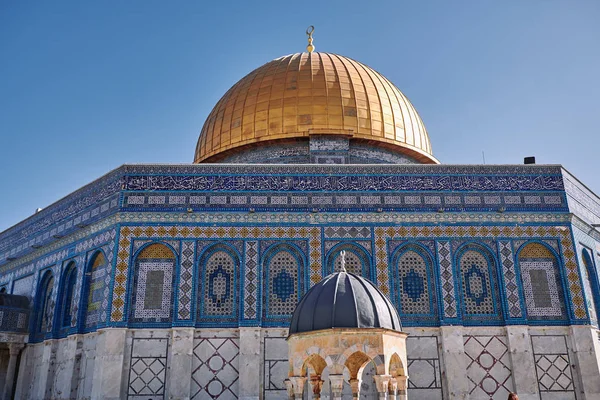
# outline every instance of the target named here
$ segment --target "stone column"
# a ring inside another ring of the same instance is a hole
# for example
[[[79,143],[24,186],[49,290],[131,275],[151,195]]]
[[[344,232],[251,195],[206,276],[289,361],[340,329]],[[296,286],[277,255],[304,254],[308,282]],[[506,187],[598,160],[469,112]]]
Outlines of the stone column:
[[[396,377],[397,387],[397,400],[406,400],[408,399],[407,390],[408,380],[408,376],[398,376]]]
[[[388,384],[388,396],[389,400],[397,400],[398,382],[396,378],[391,378]]]
[[[294,398],[293,382],[289,379],[287,379],[283,382],[285,383],[288,396],[288,398],[289,400],[293,400]]]
[[[508,345],[512,367],[512,375],[514,386],[514,390],[518,395],[520,400],[539,400],[539,392],[536,373],[536,369],[530,335],[527,326],[513,326],[506,326]]]
[[[127,383],[128,371],[124,371],[125,351],[126,343],[127,329],[121,328],[99,329],[96,348],[96,356],[94,368],[92,392],[91,398],[94,400],[117,400],[126,397],[121,395]]]
[[[342,395],[343,389],[344,379],[343,375],[339,374],[330,374],[329,376],[330,384],[332,395],[332,400],[342,400]]]
[[[10,400],[12,397],[13,386],[15,378],[16,366],[18,356],[21,350],[25,345],[22,343],[8,343],[9,351],[9,358],[3,393],[3,399]]]
[[[440,329],[443,355],[443,359],[445,374],[445,381],[448,392],[448,398],[459,400],[469,400],[468,381],[466,375],[467,366],[462,331],[462,326],[442,326]]]
[[[321,397],[321,392],[324,381],[322,380],[320,375],[313,375],[309,381],[309,383],[311,387],[313,395],[312,399],[319,400]]]
[[[194,328],[173,328],[171,334],[172,334],[171,345],[171,360],[169,373],[168,398],[175,400],[186,400],[190,398],[194,339]]]
[[[389,382],[392,376],[388,375],[375,375],[373,376],[375,381],[379,400],[386,400],[387,393],[389,389]]]
[[[295,376],[289,378],[292,383],[294,396],[294,399],[298,400],[302,400],[303,399],[304,389],[305,384],[308,378],[299,376]]]
[[[356,378],[358,379],[350,379],[350,383],[349,381],[352,390],[353,398],[355,399],[359,399],[360,397],[360,393],[361,383],[362,383],[360,378]]]
[[[243,328],[239,328],[240,337],[239,341],[240,347],[240,359],[239,364],[240,368],[239,375],[239,398],[242,400],[259,400],[260,390],[261,352],[260,328],[251,327]]]
[[[570,331],[571,347],[575,357],[575,361],[581,382],[581,390],[584,395],[583,399],[587,400],[600,399],[600,345],[597,331],[594,327],[580,325],[582,326],[569,326]]]

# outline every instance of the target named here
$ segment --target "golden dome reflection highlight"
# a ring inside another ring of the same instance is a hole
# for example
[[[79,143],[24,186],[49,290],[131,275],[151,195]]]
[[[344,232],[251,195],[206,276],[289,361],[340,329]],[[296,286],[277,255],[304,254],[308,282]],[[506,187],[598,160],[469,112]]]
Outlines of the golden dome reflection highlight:
[[[278,58],[256,69],[237,82],[218,102],[209,115],[202,129],[196,148],[194,162],[212,162],[242,147],[275,140],[306,138],[312,134],[336,134],[350,136],[352,140],[364,141],[389,148],[407,155],[422,163],[439,163],[432,154],[430,141],[423,122],[409,100],[386,78],[366,65],[346,57],[330,53],[304,52]]]

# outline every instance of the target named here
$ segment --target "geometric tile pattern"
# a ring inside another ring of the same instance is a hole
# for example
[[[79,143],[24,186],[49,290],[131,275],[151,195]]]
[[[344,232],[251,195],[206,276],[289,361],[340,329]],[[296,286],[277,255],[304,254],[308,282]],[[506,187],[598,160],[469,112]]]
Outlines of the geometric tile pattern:
[[[32,274],[14,281],[13,285],[12,294],[26,296],[31,298],[31,294],[34,289],[34,281],[36,275]]]
[[[541,237],[557,237],[560,241],[573,313],[575,319],[585,319],[587,315],[583,294],[582,286],[580,282],[570,227],[564,226],[499,226],[491,225],[461,226],[452,225],[448,226],[419,226],[375,227],[376,265],[376,272],[377,284],[384,294],[389,295],[389,287],[388,283],[386,244],[390,238],[397,240],[408,237],[416,239],[427,238],[440,238],[451,237],[476,239],[529,239]],[[442,298],[444,302],[444,310],[452,311],[447,306],[444,287],[442,287]],[[438,256],[443,273],[442,261],[445,257],[439,253],[440,244],[438,241]],[[449,245],[446,253],[450,252]],[[442,286],[444,282],[442,277]]]
[[[531,259],[526,260],[521,259],[519,264],[521,269],[528,317],[546,317],[559,318],[564,316],[564,309],[558,287],[559,282],[555,277],[555,264],[553,260],[546,260],[542,259],[535,261]]]
[[[326,238],[347,238],[354,239],[363,238],[367,238],[367,239],[371,237],[371,229],[368,227],[325,227],[324,230],[324,234]]]
[[[230,337],[228,338],[195,338],[195,345],[193,351],[192,368],[191,399],[221,399],[226,400],[238,398],[239,352],[239,338]]]
[[[46,273],[42,282],[41,291],[38,298],[39,302],[36,308],[42,314],[37,317],[39,322],[37,323],[36,333],[44,334],[52,330],[52,322],[54,314],[54,288],[59,285],[54,284],[54,277],[50,274]]]
[[[535,355],[536,371],[539,378],[539,388],[541,392],[548,391],[573,391],[573,384],[568,354],[553,354]]]
[[[370,261],[368,256],[362,248],[351,244],[345,244],[335,250],[335,253],[329,255],[327,264],[328,268],[327,272],[329,273],[341,271],[341,260],[342,262],[341,252],[345,250],[345,268],[347,272],[370,279]]]
[[[109,301],[110,285],[112,274],[111,272],[113,263],[114,262],[116,241],[111,239],[105,246],[101,247],[106,256],[107,264],[105,268],[106,270],[104,277],[104,290],[102,302],[102,311],[100,314],[100,320],[102,323],[106,323],[108,314]]]
[[[191,319],[191,304],[193,289],[193,270],[195,254],[195,247],[193,241],[182,241],[182,245],[180,269],[178,293],[178,319],[182,320]]]
[[[409,349],[407,353],[408,369],[409,378],[408,385],[409,392],[413,394],[414,398],[443,399],[442,386],[442,379],[438,347],[438,338],[435,336],[415,336],[407,339],[407,346]]]
[[[517,281],[517,275],[515,271],[515,263],[511,243],[510,241],[502,240],[498,242],[499,246],[500,261],[504,283],[504,287],[506,291],[506,298],[508,305],[509,314],[511,318],[518,318],[522,317],[522,313],[519,293]]]
[[[134,313],[134,318],[137,319],[151,320],[156,319],[157,321],[170,318],[171,309],[172,277],[172,273],[174,269],[174,264],[173,260],[155,260],[151,261],[143,260],[139,260],[137,264],[137,282],[135,294]]]
[[[77,268],[75,262],[70,262],[65,269],[62,281],[61,295],[59,309],[60,316],[57,322],[59,323],[59,329],[71,328],[71,326],[73,311],[73,302],[77,276]]]
[[[542,320],[547,319],[564,319],[566,316],[565,304],[560,275],[556,258],[548,248],[541,244],[537,243],[531,243],[523,247],[519,254],[519,264],[523,285],[527,314],[529,318]]]
[[[128,399],[151,400],[156,400],[163,399],[165,394],[165,390],[167,363],[168,339],[143,339],[133,338],[132,347],[131,363],[128,387]]]
[[[108,273],[107,262],[103,252],[97,252],[92,260],[90,261],[91,265],[89,269],[83,267],[82,269],[87,270],[89,274],[86,278],[86,297],[86,302],[87,306],[85,314],[85,328],[91,328],[97,325],[100,321],[100,315],[102,312],[102,305],[104,289],[104,281],[105,277]]]
[[[297,289],[298,285],[298,271],[302,268],[294,255],[286,250],[286,245],[277,247],[281,249],[270,257],[268,263],[265,267],[266,271],[265,289],[268,290],[268,311],[267,315],[291,315],[297,305],[299,293]]]
[[[567,348],[566,336],[531,336],[532,343],[538,342],[541,339],[548,339],[553,338],[557,343],[550,348],[541,349],[534,344],[533,349],[534,359],[536,366],[536,374],[540,392],[574,392],[573,375],[572,377],[571,364]]]
[[[466,250],[459,259],[459,267],[461,274],[462,286],[463,306],[466,314],[495,314],[495,302],[494,295],[491,284],[489,270],[494,270],[493,265],[491,269],[489,263],[483,254],[476,250]]]
[[[78,274],[76,280],[76,286],[74,292],[74,296],[72,304],[72,313],[70,326],[75,327],[78,322],[78,318],[79,308],[81,296],[81,288],[82,288],[86,270],[85,265],[85,254],[83,253],[75,258],[75,263],[78,268]]]
[[[133,290],[131,297],[130,312],[130,318],[132,322],[166,322],[171,320],[172,309],[173,275],[175,268],[175,256],[171,248],[159,243],[154,243],[144,248],[137,256],[135,263]]]
[[[184,239],[188,238],[203,239],[228,239],[232,238],[243,239],[282,239],[287,238],[296,239],[300,238],[309,239],[309,261],[310,281],[313,285],[322,279],[321,268],[321,229],[316,227],[192,227],[173,225],[163,225],[161,226],[122,226],[120,230],[119,243],[115,273],[111,312],[111,322],[121,322],[124,318],[124,312],[128,282],[131,248],[131,243],[136,238],[169,239]]]
[[[450,248],[450,243],[447,241],[437,241],[438,255],[440,270],[441,287],[442,293],[444,316],[448,318],[453,318],[457,317],[457,309],[455,293],[454,275],[452,269],[452,260]]]
[[[397,266],[399,273],[399,290],[401,309],[402,314],[428,314],[431,312],[428,282],[427,265],[424,259],[420,254],[413,250],[408,250],[399,257]]]
[[[263,358],[264,377],[263,390],[266,398],[274,398],[278,395],[285,395],[286,386],[284,381],[287,380],[289,368],[287,354],[284,350],[287,348],[287,343],[285,338],[275,337],[264,337],[264,344]],[[279,351],[272,351],[276,349],[282,349]]]
[[[513,391],[513,385],[511,377],[511,363],[507,345],[507,340],[505,336],[464,336],[464,346],[467,363],[466,375],[469,382],[469,395],[471,399],[503,399],[507,397],[509,393]]]
[[[227,248],[216,245],[212,251],[211,250],[203,256],[200,265],[202,272],[202,282],[201,293],[203,293],[201,304],[201,316],[229,316],[233,314],[236,301],[236,276],[238,272],[239,261],[231,255],[234,254]]]
[[[573,313],[576,319],[586,319],[587,314],[569,228],[565,226],[503,226],[489,225],[467,226],[448,225],[450,226],[411,226],[375,227],[375,255],[376,265],[374,277],[379,288],[386,296],[390,295],[388,266],[387,243],[389,239],[397,240],[408,237],[419,239],[452,238],[513,239],[526,239],[540,237],[557,237],[560,241]],[[322,273],[321,242],[321,228],[314,226],[277,226],[271,227],[243,226],[193,227],[173,225],[160,226],[122,226],[120,231],[112,305],[111,322],[122,322],[128,281],[131,241],[136,238],[163,238],[168,240],[192,238],[207,239],[296,239],[300,238],[309,239],[309,279],[311,286],[321,280]],[[456,315],[456,306],[448,296],[450,288],[446,289],[442,287],[445,315]],[[450,248],[448,242],[438,243],[438,256],[440,261],[450,261]],[[439,253],[444,247],[446,256]]]
[[[245,241],[245,263],[244,286],[244,319],[253,319],[257,318],[258,298],[258,279],[259,275],[258,268],[258,241]]]

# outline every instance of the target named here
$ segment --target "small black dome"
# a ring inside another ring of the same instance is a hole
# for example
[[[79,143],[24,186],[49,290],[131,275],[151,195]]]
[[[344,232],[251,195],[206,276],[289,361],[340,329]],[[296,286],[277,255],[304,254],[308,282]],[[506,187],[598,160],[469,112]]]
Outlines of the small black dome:
[[[0,293],[0,306],[8,307],[25,309],[29,309],[29,299],[25,296],[8,294],[4,293]]]
[[[289,334],[333,328],[382,328],[401,331],[401,323],[396,309],[374,284],[363,278],[347,272],[338,272],[329,275],[309,290],[304,296],[294,311],[290,325]]]

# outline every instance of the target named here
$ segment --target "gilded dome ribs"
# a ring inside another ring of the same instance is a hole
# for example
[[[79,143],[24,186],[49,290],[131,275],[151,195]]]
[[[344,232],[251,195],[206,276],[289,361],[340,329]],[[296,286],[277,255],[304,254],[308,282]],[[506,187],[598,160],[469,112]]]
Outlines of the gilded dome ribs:
[[[256,69],[237,82],[219,101],[206,119],[197,143],[194,162],[214,162],[247,146],[284,139],[295,140],[308,136],[310,131],[346,135],[351,134],[351,142],[364,142],[398,152],[424,163],[438,163],[432,154],[428,135],[418,113],[406,98],[388,79],[369,67],[349,58],[333,54],[314,52],[293,54],[276,59]]]

